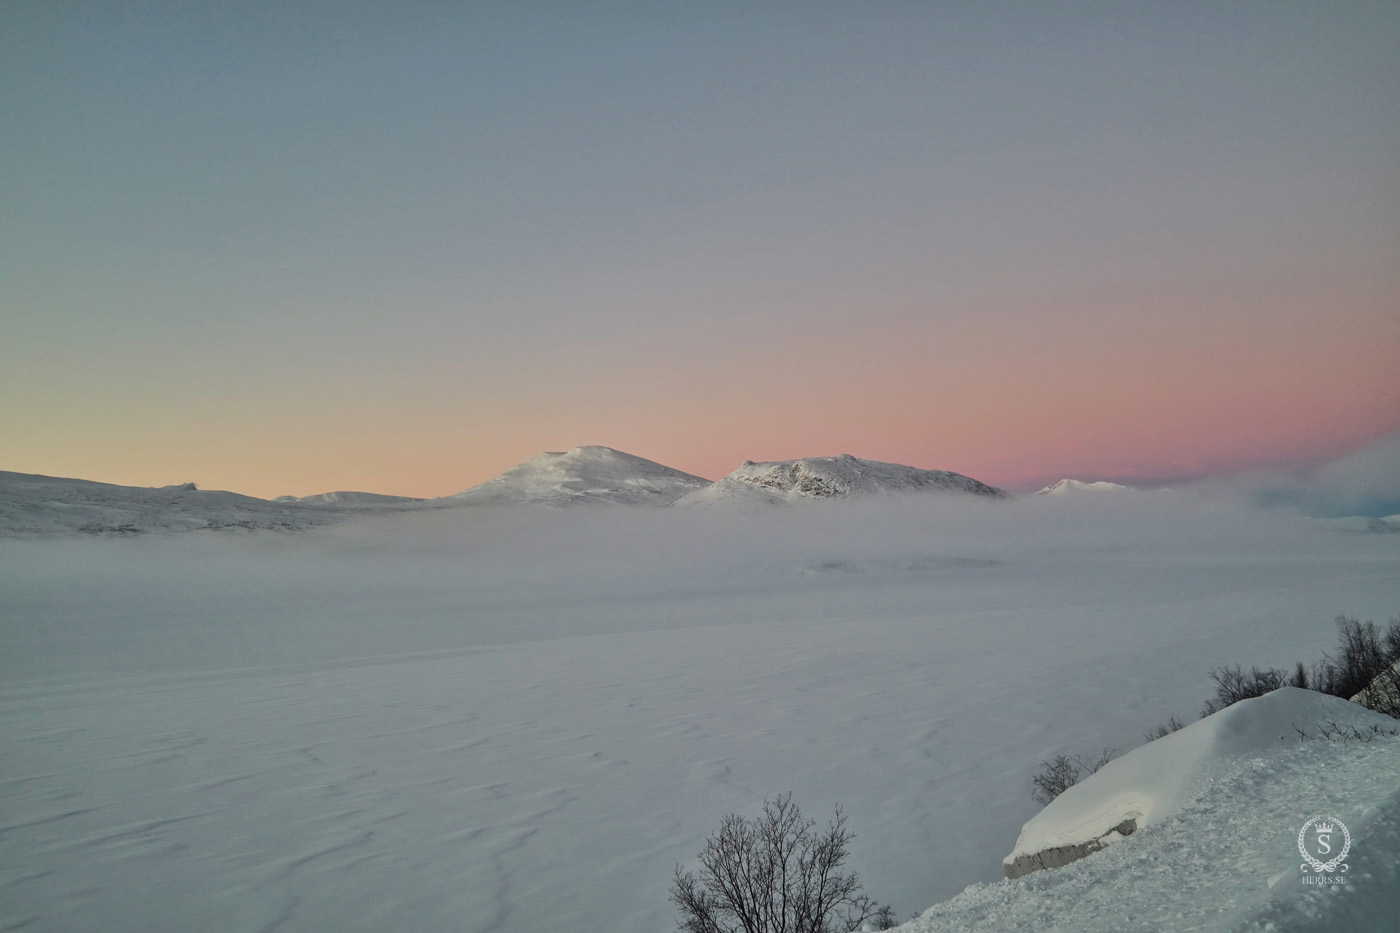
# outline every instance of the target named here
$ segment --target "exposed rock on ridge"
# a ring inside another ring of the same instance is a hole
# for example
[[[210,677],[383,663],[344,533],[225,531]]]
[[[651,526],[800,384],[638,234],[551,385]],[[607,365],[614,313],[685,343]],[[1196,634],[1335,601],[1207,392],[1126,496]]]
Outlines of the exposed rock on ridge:
[[[727,477],[678,501],[677,505],[687,506],[716,502],[770,502],[842,498],[884,493],[923,491],[951,492],[998,498],[1007,496],[1003,491],[957,473],[860,459],[848,454],[844,455],[758,463],[747,461]]]

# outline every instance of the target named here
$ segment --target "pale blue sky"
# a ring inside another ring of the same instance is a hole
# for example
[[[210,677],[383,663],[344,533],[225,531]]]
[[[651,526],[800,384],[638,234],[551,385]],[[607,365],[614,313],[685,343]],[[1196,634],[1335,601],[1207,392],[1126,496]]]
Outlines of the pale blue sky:
[[[167,469],[252,491],[322,491],[303,484],[394,484],[395,450],[415,435],[434,461],[388,492],[452,492],[540,450],[604,442],[705,474],[745,459],[849,452],[971,472],[1130,472],[1162,461],[1145,437],[1124,437],[1141,455],[1110,463],[1093,444],[1037,460],[973,432],[925,419],[930,401],[949,397],[1015,432],[1040,395],[1085,399],[1093,387],[1057,381],[1127,352],[1153,390],[1135,409],[1074,413],[1061,435],[1109,434],[1141,419],[1182,420],[1169,383],[1195,345],[1226,394],[1219,370],[1243,352],[1237,396],[1280,397],[1268,372],[1312,380],[1356,348],[1395,349],[1400,333],[1400,10],[1390,3],[75,3],[17,1],[0,7],[0,245],[1,411],[16,427],[4,467],[136,482]],[[1397,378],[1371,357],[1357,360],[1358,391],[1371,407],[1339,429],[1340,398],[1290,423],[1281,408],[1259,438],[1258,459],[1308,456],[1400,428]],[[1252,458],[1228,437],[1247,407],[1201,430],[1194,469]],[[735,409],[793,396],[810,398],[830,415],[771,419]],[[177,399],[202,405],[185,444],[166,444]],[[355,431],[383,456],[341,477],[324,475],[354,451]],[[1113,394],[1127,374],[1105,365],[1102,392]],[[1320,351],[1300,373],[1298,356],[1334,338],[1350,342]],[[1036,378],[1017,403],[1019,372]]]

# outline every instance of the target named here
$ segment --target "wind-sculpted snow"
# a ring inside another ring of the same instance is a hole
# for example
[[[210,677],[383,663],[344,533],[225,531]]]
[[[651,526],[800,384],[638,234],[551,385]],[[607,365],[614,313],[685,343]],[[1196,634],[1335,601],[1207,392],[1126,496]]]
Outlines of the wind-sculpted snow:
[[[1035,811],[1030,776],[1055,752],[1131,746],[1171,713],[1189,717],[1210,692],[1209,667],[1238,661],[1281,667],[1331,648],[1336,613],[1387,620],[1400,594],[1400,536],[1336,534],[1303,519],[1166,496],[996,499],[918,495],[830,501],[822,508],[761,510],[456,508],[368,516],[291,534],[87,536],[0,540],[0,929],[60,930],[439,929],[520,933],[557,929],[652,933],[675,925],[666,894],[674,864],[690,864],[726,812],[756,813],[764,797],[786,792],[819,819],[841,804],[855,833],[850,862],[872,894],[906,917],[977,883],[1000,892],[1001,860]],[[1319,759],[1293,769],[1315,783],[1250,816],[1254,845],[1271,860],[1288,855],[1301,821],[1338,802],[1326,789],[1341,772]],[[1225,847],[1184,829],[1154,865],[1119,869],[1120,887],[1085,897],[1115,922],[1132,912],[1131,879],[1152,871],[1211,877]],[[1022,884],[1126,857],[1128,843]],[[1253,872],[1225,875],[1216,890],[1267,881]],[[1238,778],[1267,795],[1269,771],[1241,770]]]
[[[1160,823],[1180,810],[1199,791],[1206,774],[1219,758],[1245,755],[1270,757],[1300,742],[1299,730],[1313,734],[1320,742],[1325,726],[1360,730],[1374,727],[1400,731],[1400,722],[1339,698],[1288,686],[1262,697],[1239,702],[1120,757],[1065,791],[1023,826],[1013,851],[1002,860],[1010,878],[1056,866],[1046,861],[1045,854],[1085,848],[1102,848],[1127,836],[1117,828],[1127,826],[1130,833]]]
[[[1278,731],[1263,734],[1273,740],[1227,750],[1228,740],[1193,762],[1193,780],[1178,787],[1170,815],[1113,845],[1069,865],[1011,880],[971,885],[958,896],[929,908],[916,920],[898,928],[901,933],[1000,933],[1014,929],[1051,933],[1116,933],[1190,930],[1205,933],[1389,933],[1400,910],[1400,737],[1385,734],[1368,741],[1323,738],[1306,711],[1299,709],[1297,725],[1311,735],[1300,741],[1291,718],[1277,722]],[[1352,844],[1344,870],[1327,879],[1346,883],[1321,885],[1303,869],[1297,838],[1305,823],[1317,815],[1336,819],[1347,827]]]
[[[950,492],[997,498],[1007,495],[1002,491],[957,473],[859,459],[848,455],[759,463],[747,461],[732,473],[714,484],[691,493],[675,504],[685,507],[720,503],[747,505],[791,501],[857,497],[883,493]]]

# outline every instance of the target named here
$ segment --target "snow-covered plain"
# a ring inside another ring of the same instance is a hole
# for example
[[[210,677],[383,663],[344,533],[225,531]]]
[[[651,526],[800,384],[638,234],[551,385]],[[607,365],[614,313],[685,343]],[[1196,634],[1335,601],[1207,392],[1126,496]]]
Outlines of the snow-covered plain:
[[[726,812],[756,813],[764,797],[790,790],[805,812],[822,821],[840,803],[857,835],[850,860],[872,894],[906,917],[980,882],[988,892],[1049,883],[1047,871],[1001,886],[1002,860],[1034,813],[1029,778],[1051,754],[1140,745],[1143,733],[1173,714],[1194,720],[1217,663],[1286,665],[1332,648],[1334,614],[1389,620],[1400,605],[1400,536],[1343,532],[1286,514],[1169,494],[990,501],[908,498],[837,502],[751,513],[716,510],[478,507],[364,516],[292,533],[241,531],[0,540],[0,930],[340,929],[660,931],[674,926],[666,895],[673,864],[690,861]],[[1258,845],[1287,847],[1314,805],[1304,800]],[[1213,858],[1219,838],[1177,850],[1180,860]],[[1116,875],[1108,906],[1132,898],[1133,874]],[[1064,870],[1121,856],[1130,840]]]

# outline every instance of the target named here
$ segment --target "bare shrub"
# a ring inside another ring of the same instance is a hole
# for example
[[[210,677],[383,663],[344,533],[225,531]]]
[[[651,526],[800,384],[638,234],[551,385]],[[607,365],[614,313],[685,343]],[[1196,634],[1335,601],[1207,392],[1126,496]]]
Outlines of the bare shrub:
[[[1364,689],[1357,696],[1358,702],[1367,708],[1400,720],[1400,670],[1393,666],[1388,668],[1379,675]]]
[[[1288,682],[1289,675],[1283,670],[1271,668],[1265,670],[1253,666],[1249,672],[1244,672],[1239,664],[1232,667],[1225,666],[1211,669],[1210,676],[1217,684],[1216,697],[1205,702],[1201,714],[1203,718],[1242,700],[1261,696],[1285,686]]]
[[[1177,716],[1173,715],[1165,722],[1148,731],[1145,735],[1146,739],[1150,742],[1184,728],[1185,724]]]
[[[1085,775],[1095,773],[1111,760],[1117,750],[1105,748],[1099,756],[1089,758],[1079,755],[1070,756],[1061,754],[1041,763],[1042,770],[1032,778],[1033,787],[1032,798],[1043,805],[1047,805],[1067,789],[1077,783]]]
[[[890,905],[886,904],[877,909],[871,918],[871,923],[875,930],[883,931],[892,929],[900,924],[895,917],[893,909]]]
[[[1400,729],[1387,730],[1374,723],[1364,730],[1354,726],[1340,726],[1335,721],[1319,725],[1317,737],[1330,741],[1339,740],[1343,742],[1356,741],[1366,745],[1378,737],[1391,737],[1400,736]],[[1302,741],[1314,738],[1314,736],[1295,724],[1293,727]]]
[[[1338,648],[1336,656],[1326,654],[1313,670],[1313,689],[1347,699],[1357,697],[1364,706],[1400,719],[1400,673],[1395,666],[1400,660],[1400,618],[1393,619],[1383,636],[1375,624],[1340,615],[1335,619],[1338,631]]]
[[[1400,617],[1391,620],[1384,634],[1372,621],[1363,622],[1340,614],[1335,620],[1338,634],[1337,655],[1326,654],[1310,669],[1299,661],[1291,675],[1282,670],[1253,668],[1247,673],[1239,666],[1213,668],[1209,674],[1216,683],[1216,697],[1204,703],[1201,716],[1205,717],[1241,700],[1263,695],[1285,685],[1309,689],[1346,699],[1355,699],[1369,709],[1400,719]],[[1160,737],[1160,728],[1148,733],[1149,738]]]
[[[1351,666],[1356,667],[1358,678],[1365,678],[1371,674],[1369,668],[1379,663],[1379,670],[1369,677],[1365,686],[1350,696],[1367,708],[1400,720],[1400,617],[1391,620],[1383,639],[1375,631],[1375,626],[1369,620],[1364,627],[1357,626],[1355,620],[1347,620],[1342,637],[1343,646],[1359,646],[1353,653],[1357,660]],[[1347,667],[1346,654],[1344,649],[1342,665]],[[1343,622],[1339,619],[1339,629]]]
[[[1033,777],[1032,798],[1043,805],[1047,805],[1064,791],[1079,781],[1080,770],[1068,755],[1060,754],[1047,761],[1041,762],[1042,770]]]
[[[853,834],[845,828],[845,817],[839,808],[824,833],[815,832],[815,821],[804,819],[789,793],[764,802],[762,815],[750,821],[734,813],[723,818],[718,833],[708,838],[700,855],[699,877],[677,865],[669,898],[680,912],[677,930],[687,933],[850,933],[869,919],[892,920],[893,912],[865,895],[856,873],[841,873]]]

